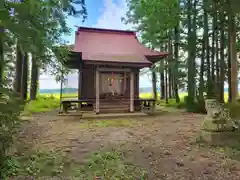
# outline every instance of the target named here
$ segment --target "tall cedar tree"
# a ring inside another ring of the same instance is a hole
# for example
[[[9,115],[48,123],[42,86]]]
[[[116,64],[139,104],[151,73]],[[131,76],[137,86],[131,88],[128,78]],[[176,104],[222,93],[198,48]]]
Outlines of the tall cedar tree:
[[[32,62],[31,75],[31,79],[30,94],[30,100],[36,100],[38,87],[39,75],[39,68],[37,60],[35,56],[33,54],[32,57]]]

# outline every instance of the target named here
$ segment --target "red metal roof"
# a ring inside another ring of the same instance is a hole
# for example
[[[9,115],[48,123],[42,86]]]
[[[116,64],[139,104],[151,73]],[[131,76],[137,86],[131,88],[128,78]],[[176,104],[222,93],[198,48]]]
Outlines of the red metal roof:
[[[96,61],[115,62],[144,63],[142,64],[151,65],[152,57],[156,59],[156,57],[164,57],[168,55],[168,53],[162,52],[153,51],[141,44],[138,40],[134,31],[126,31],[118,30],[102,29],[79,27],[77,33],[76,31],[75,43],[73,51],[82,53],[82,59],[85,61]]]

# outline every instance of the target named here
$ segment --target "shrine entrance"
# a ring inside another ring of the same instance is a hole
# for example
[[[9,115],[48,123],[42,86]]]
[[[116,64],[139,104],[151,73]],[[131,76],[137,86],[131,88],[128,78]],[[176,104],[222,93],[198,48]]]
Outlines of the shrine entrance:
[[[100,99],[119,99],[124,98],[125,94],[126,96],[126,92],[127,82],[126,73],[117,72],[119,73],[113,72],[101,72],[100,75],[100,95]]]
[[[82,107],[83,103],[90,104],[92,108],[97,114],[100,113],[132,112],[141,110],[141,103],[143,102],[139,97],[139,71],[143,68],[150,67],[160,60],[168,55],[168,53],[155,51],[143,46],[138,40],[134,31],[128,31],[105,29],[79,27],[76,33],[75,39],[75,43],[69,56],[69,60],[63,63],[70,69],[79,69],[78,92],[78,101],[81,105],[78,107]],[[68,104],[68,101],[62,101],[63,103]],[[102,43],[110,41],[112,43]]]

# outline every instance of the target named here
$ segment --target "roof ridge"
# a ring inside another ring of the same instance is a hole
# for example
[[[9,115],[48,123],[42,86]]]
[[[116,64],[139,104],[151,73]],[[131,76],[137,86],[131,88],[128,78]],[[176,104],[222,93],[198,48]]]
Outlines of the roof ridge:
[[[77,30],[77,32],[82,32],[80,31],[87,32],[92,32],[107,33],[114,33],[129,34],[136,35],[136,31],[130,30],[125,30],[115,29],[99,28],[95,28],[89,27],[79,26]]]

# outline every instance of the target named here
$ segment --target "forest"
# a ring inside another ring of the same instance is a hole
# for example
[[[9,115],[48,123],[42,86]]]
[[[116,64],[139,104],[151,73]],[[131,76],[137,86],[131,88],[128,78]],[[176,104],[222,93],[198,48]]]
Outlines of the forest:
[[[228,97],[225,101],[230,102],[236,101],[238,96],[238,73],[239,31],[239,13],[238,8],[240,5],[237,1],[231,0],[189,0],[171,1],[165,0],[157,1],[146,1],[128,0],[128,8],[127,18],[124,19],[126,23],[133,23],[140,34],[143,42],[148,46],[153,49],[170,52],[168,58],[151,68],[153,76],[159,77],[161,93],[161,98],[166,100],[175,98],[177,103],[180,101],[178,91],[181,87],[187,89],[188,95],[185,99],[187,105],[190,111],[194,111],[193,106],[203,106],[204,102],[204,97],[211,98],[216,98],[220,102],[224,102],[224,91],[224,87],[228,86]]]
[[[238,78],[240,42],[240,1],[236,0],[127,0],[127,15],[122,19],[123,23],[133,25],[144,45],[155,50],[169,52],[169,56],[147,70],[143,70],[141,73],[151,72],[154,93],[157,98],[157,83],[160,83],[160,96],[158,102],[166,104],[174,100],[176,105],[182,104],[187,112],[206,113],[205,104],[205,99],[215,99],[219,102],[231,107],[236,111],[240,106],[238,102]],[[8,172],[11,167],[8,162],[12,157],[7,154],[13,143],[15,130],[21,122],[20,115],[32,100],[32,102],[38,99],[39,83],[39,77],[42,72],[47,72],[60,81],[70,70],[62,67],[62,62],[67,60],[72,47],[64,41],[63,36],[71,32],[67,24],[67,17],[72,16],[80,18],[84,21],[87,17],[86,0],[51,0],[39,1],[35,0],[13,1],[4,0],[0,2],[0,179],[5,179],[9,176]],[[179,94],[182,89],[187,89],[187,95],[182,100]],[[228,86],[228,92],[223,91]]]

